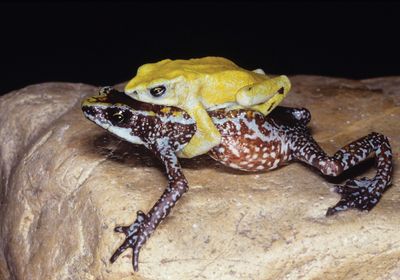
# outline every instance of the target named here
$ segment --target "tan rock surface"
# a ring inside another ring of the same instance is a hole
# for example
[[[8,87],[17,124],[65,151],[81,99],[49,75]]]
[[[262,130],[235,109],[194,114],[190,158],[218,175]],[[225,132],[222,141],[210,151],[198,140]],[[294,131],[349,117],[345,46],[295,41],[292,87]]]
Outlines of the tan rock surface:
[[[330,190],[332,184],[313,170],[297,162],[270,173],[249,174],[228,169],[206,157],[182,161],[184,171],[190,183],[190,189],[141,251],[139,272],[134,274],[131,265],[131,252],[126,252],[111,266],[108,259],[125,237],[112,231],[115,225],[127,225],[134,221],[136,210],[148,211],[160,195],[167,182],[160,165],[146,150],[120,141],[85,119],[80,110],[80,101],[86,96],[96,94],[96,88],[80,84],[51,83],[31,86],[11,93],[0,98],[0,136],[2,140],[0,152],[1,192],[0,270],[2,279],[400,279],[400,171],[395,165],[394,184],[384,195],[377,207],[369,213],[349,211],[326,219],[325,211],[339,200],[339,196]],[[311,128],[315,137],[328,152],[332,153],[345,144],[372,131],[380,132],[388,136],[393,148],[395,164],[399,161],[400,147],[400,77],[383,78],[360,81],[309,76],[294,76],[292,91],[284,105],[307,107],[313,113]],[[355,171],[356,175],[370,175],[375,171],[370,160]]]

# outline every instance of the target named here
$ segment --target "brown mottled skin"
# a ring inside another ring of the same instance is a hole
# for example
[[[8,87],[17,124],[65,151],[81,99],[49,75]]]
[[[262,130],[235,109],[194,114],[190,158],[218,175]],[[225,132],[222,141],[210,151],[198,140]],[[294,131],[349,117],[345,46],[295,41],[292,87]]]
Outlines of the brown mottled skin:
[[[371,210],[379,201],[383,193],[391,183],[392,169],[392,155],[389,141],[384,135],[372,133],[345,146],[329,157],[319,146],[311,136],[306,126],[312,117],[307,109],[277,107],[267,116],[248,110],[230,110],[220,109],[209,113],[222,136],[221,144],[210,151],[209,155],[216,160],[230,167],[247,171],[260,171],[274,169],[293,160],[300,161],[312,166],[325,175],[336,176],[367,158],[370,154],[374,154],[377,164],[377,172],[374,178],[351,179],[341,186],[336,186],[336,190],[341,196],[340,202],[327,210],[327,216],[348,209]],[[102,88],[99,96],[90,98],[82,103],[82,109],[86,117],[104,128],[120,128],[124,130],[113,130],[112,133],[130,142],[143,145],[150,150],[164,163],[169,182],[168,186],[160,198],[147,214],[138,211],[136,221],[130,226],[114,228],[118,232],[125,233],[126,239],[111,257],[111,262],[115,261],[121,253],[131,246],[133,250],[133,267],[137,272],[139,251],[156,228],[165,218],[179,199],[188,189],[188,183],[184,176],[176,155],[190,140],[196,131],[196,125],[188,114],[176,108],[140,103],[111,88]],[[135,135],[137,138],[128,138]]]

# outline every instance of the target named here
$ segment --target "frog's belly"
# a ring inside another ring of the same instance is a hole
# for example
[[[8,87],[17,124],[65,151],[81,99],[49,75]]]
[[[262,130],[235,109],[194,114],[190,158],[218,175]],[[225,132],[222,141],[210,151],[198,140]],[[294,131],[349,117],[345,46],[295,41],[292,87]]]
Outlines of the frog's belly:
[[[290,156],[288,146],[284,138],[276,128],[264,122],[259,123],[254,119],[250,121],[243,119],[232,121],[220,122],[217,126],[221,133],[222,137],[221,144],[212,149],[209,154],[212,158],[229,167],[246,171],[260,171],[274,169],[288,162]]]

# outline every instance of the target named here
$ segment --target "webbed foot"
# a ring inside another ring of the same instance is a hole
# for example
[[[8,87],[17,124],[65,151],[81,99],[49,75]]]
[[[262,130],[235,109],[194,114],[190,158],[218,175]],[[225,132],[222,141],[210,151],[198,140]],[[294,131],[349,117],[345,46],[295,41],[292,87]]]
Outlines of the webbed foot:
[[[115,262],[118,257],[128,248],[132,248],[133,251],[132,262],[135,273],[138,271],[138,263],[139,253],[141,248],[145,243],[151,233],[146,226],[146,222],[148,219],[146,215],[141,211],[137,211],[137,217],[134,223],[129,226],[121,226],[115,227],[114,231],[117,232],[126,234],[126,238],[122,245],[117,249],[110,259],[111,263]]]
[[[330,216],[338,212],[347,210],[351,208],[355,208],[362,211],[369,211],[377,204],[380,199],[382,195],[382,191],[385,186],[384,180],[375,179],[362,178],[360,179],[354,179],[346,181],[344,185],[335,185],[335,192],[341,195],[341,199],[334,207],[328,208],[326,216]]]

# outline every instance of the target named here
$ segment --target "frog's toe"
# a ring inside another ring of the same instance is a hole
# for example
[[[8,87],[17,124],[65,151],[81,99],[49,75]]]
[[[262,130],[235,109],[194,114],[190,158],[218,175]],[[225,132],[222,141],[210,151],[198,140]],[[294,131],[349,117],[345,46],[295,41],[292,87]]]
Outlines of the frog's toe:
[[[363,178],[355,180],[349,180],[343,185],[339,185],[335,186],[335,191],[341,195],[341,199],[335,206],[328,209],[326,215],[329,216],[341,211],[347,210],[353,208],[363,211],[368,211],[372,209],[379,201],[382,194],[382,190],[384,186],[382,180],[376,179],[370,180],[372,179]]]
[[[126,234],[126,239],[114,253],[110,259],[110,263],[114,263],[119,256],[125,251],[129,248],[132,248],[133,252],[132,260],[134,271],[138,271],[138,265],[139,251],[146,241],[148,234],[145,226],[145,222],[147,219],[146,215],[141,211],[137,211],[137,218],[133,224],[129,226],[119,226],[114,229],[117,232]]]

